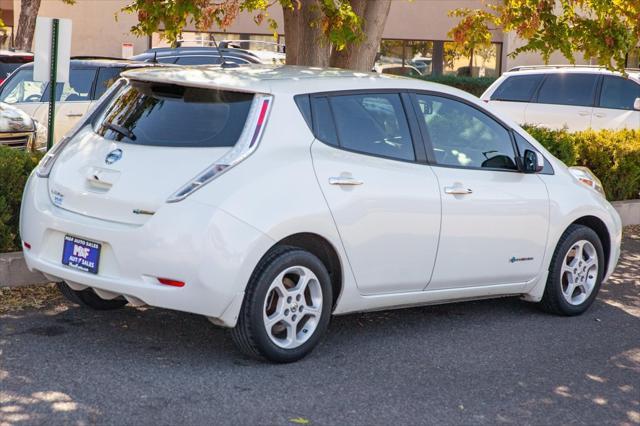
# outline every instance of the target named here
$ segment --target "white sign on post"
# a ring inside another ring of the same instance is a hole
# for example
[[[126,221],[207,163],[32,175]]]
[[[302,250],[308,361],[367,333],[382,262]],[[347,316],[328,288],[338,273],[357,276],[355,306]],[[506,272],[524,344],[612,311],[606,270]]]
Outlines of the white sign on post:
[[[122,44],[122,58],[127,59],[133,56],[134,56],[134,48],[133,43],[129,43],[125,42],[123,43]]]
[[[51,74],[52,45],[52,28],[53,18],[38,17],[36,22],[34,58],[34,80],[37,81],[49,82]],[[56,82],[61,83],[69,82],[69,75],[71,44],[72,22],[70,19],[59,19],[58,41],[57,70]]]

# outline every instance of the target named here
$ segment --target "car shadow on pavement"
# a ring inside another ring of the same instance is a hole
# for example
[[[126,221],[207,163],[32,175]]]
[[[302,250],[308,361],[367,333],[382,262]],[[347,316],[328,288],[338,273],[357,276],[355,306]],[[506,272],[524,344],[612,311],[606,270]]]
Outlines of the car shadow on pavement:
[[[398,423],[486,424],[507,423],[532,424],[640,424],[640,240],[629,239],[617,271],[590,310],[582,316],[568,318],[544,314],[530,304],[510,298],[335,317],[322,344],[307,358],[295,364],[273,365],[244,357],[236,351],[226,330],[214,326],[201,316],[150,308],[128,308],[110,312],[96,312],[68,305],[0,316],[0,425],[80,423],[121,424],[205,424],[287,424],[301,420],[317,424],[381,424]]]

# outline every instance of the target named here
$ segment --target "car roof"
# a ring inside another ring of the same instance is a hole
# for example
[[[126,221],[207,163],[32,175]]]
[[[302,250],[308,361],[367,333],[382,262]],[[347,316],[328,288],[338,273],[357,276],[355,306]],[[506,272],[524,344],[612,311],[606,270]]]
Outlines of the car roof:
[[[126,71],[121,76],[135,80],[183,85],[188,86],[260,93],[277,93],[300,94],[347,90],[383,89],[400,89],[433,90],[444,93],[449,93],[464,98],[477,100],[473,95],[451,87],[416,79],[372,72],[359,72],[341,69],[280,65],[247,65],[231,68],[221,68],[220,66],[204,65],[182,67],[138,69]]]
[[[560,66],[537,66],[528,67],[526,66],[514,68],[503,74],[504,76],[521,75],[557,74],[564,73],[591,74],[614,75],[622,76],[622,73],[609,70],[605,68],[596,66]],[[634,69],[629,69],[626,71],[628,75],[636,79],[640,80],[640,70]]]

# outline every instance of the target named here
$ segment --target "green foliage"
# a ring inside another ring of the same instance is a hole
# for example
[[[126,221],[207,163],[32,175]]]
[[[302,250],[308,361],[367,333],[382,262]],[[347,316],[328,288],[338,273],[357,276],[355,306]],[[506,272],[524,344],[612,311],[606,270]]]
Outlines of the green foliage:
[[[20,244],[18,232],[18,228],[19,214],[23,191],[27,179],[32,170],[38,163],[40,156],[29,152],[13,150],[5,147],[0,147],[0,252],[6,252],[20,249]]]
[[[148,36],[162,28],[162,35],[170,44],[175,45],[185,27],[192,23],[198,30],[208,30],[213,24],[224,30],[234,22],[240,12],[254,12],[254,21],[259,24],[266,20],[269,29],[277,35],[277,23],[269,14],[269,8],[278,4],[285,9],[299,10],[302,6],[300,0],[154,0],[132,0],[121,12],[136,14],[139,22],[130,29],[137,36]],[[338,51],[344,49],[347,44],[360,41],[363,37],[362,20],[354,11],[349,0],[318,0],[316,6],[320,12],[320,19],[316,22],[309,22],[309,25],[321,28],[328,41],[332,43]]]
[[[420,78],[423,80],[446,85],[458,88],[479,97],[495,80],[495,78],[487,77],[478,77],[480,78],[450,75],[442,75],[440,76],[425,76]]]
[[[450,32],[458,36],[457,44],[472,43],[481,35],[486,36],[491,28],[501,27],[505,32],[513,32],[527,42],[509,54],[513,57],[522,52],[540,52],[546,64],[553,52],[560,51],[571,64],[575,63],[575,52],[581,52],[586,60],[595,60],[598,64],[614,70],[624,72],[627,53],[640,44],[640,0],[502,0],[496,4],[488,4],[485,9],[456,9],[450,13],[462,19]]]
[[[543,127],[525,126],[522,127],[538,141],[552,154],[561,161],[570,166],[577,165],[577,149],[574,140],[574,136],[566,130],[550,130]]]
[[[640,198],[640,130],[607,130],[595,131],[591,130],[573,133],[569,133],[565,130],[550,130],[527,126],[526,130],[539,141],[558,158],[570,166],[576,165],[589,167],[601,180],[609,200],[617,200],[636,199]]]

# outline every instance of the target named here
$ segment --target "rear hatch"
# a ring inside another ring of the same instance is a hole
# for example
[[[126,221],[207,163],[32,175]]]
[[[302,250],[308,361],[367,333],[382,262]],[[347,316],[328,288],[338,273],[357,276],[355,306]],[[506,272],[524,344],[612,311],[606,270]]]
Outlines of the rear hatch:
[[[52,202],[61,208],[84,215],[122,223],[142,224],[178,189],[233,148],[244,131],[255,96],[251,93],[199,88],[139,81],[132,81],[118,90],[115,95],[101,107],[94,119],[81,129],[58,156],[49,179],[49,191]]]

